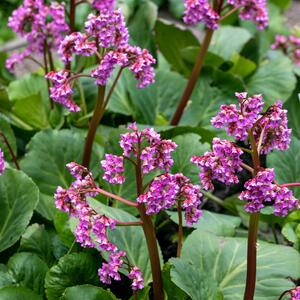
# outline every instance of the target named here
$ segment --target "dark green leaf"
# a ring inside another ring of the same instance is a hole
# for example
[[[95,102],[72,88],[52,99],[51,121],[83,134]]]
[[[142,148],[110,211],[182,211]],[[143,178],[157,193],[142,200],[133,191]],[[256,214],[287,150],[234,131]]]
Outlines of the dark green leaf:
[[[9,260],[7,265],[10,271],[13,275],[14,279],[16,285],[28,288],[34,291],[39,294],[44,295],[44,282],[45,276],[48,270],[46,263],[42,260],[35,254],[31,253],[25,253],[17,253],[12,256]]]
[[[173,282],[187,293],[193,299],[222,299],[221,294],[217,295],[218,292],[223,294],[224,300],[239,300],[243,298],[246,274],[246,264],[247,240],[243,238],[227,238],[217,237],[207,232],[197,229],[188,237],[183,246],[182,255],[180,259],[171,259],[171,262],[174,266],[171,271],[171,275]],[[274,245],[260,241],[258,245],[257,264],[257,275],[255,295],[255,300],[276,300],[283,291],[292,288],[293,284],[287,277],[298,278],[300,274],[300,269],[295,266],[295,262],[299,260],[299,253],[294,248],[278,245]]]
[[[90,300],[101,300],[99,299],[108,300],[117,300],[117,299],[111,292],[104,289],[103,288],[90,285],[77,285],[79,286],[68,287],[65,291],[60,300],[81,300],[85,299]]]
[[[21,287],[7,287],[0,289],[0,299],[3,300],[40,300],[44,299],[42,297],[31,290],[27,288]]]
[[[65,256],[60,259],[57,265],[53,266],[48,272],[46,276],[45,282],[46,294],[48,300],[55,300],[59,299],[65,292],[67,288],[79,285],[87,284],[96,285],[99,283],[99,279],[97,275],[97,270],[100,266],[100,261],[88,254],[84,253],[73,253]]]
[[[56,211],[54,204],[53,196],[57,186],[61,186],[67,188],[74,179],[70,174],[66,167],[66,163],[73,162],[81,163],[84,144],[84,137],[79,133],[68,130],[63,130],[59,131],[53,130],[47,130],[37,133],[31,140],[27,147],[27,153],[21,163],[21,169],[25,171],[35,182],[38,186],[40,190],[40,201],[37,207],[37,211],[47,219],[52,220]],[[94,153],[91,164],[95,169],[99,168],[96,160],[102,157],[101,152]]]
[[[2,115],[0,115],[0,130],[4,135],[13,151],[16,156],[17,154],[17,150],[16,139],[14,135],[14,133],[9,123],[6,118]],[[4,152],[5,160],[9,161],[12,159],[11,156],[11,155],[7,146],[4,142],[4,140],[0,135],[0,147]]]
[[[18,240],[28,224],[31,218],[33,211],[37,204],[39,199],[38,189],[31,179],[22,172],[11,169],[7,169],[1,177],[0,175],[0,204],[1,208],[0,213],[0,252],[11,246]]]

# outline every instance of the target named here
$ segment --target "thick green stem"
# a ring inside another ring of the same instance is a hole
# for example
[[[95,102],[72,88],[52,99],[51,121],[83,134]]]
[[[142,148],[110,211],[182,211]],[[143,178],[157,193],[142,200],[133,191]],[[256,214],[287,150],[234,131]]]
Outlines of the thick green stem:
[[[244,296],[244,300],[253,300],[254,298],[255,289],[256,281],[256,267],[257,245],[257,236],[259,220],[259,213],[253,213],[250,217],[249,229],[248,233],[248,237],[247,260],[247,273],[246,286]]]
[[[155,231],[155,229],[150,216],[146,214],[146,209],[144,204],[139,204],[138,207],[143,225],[142,225],[147,244],[149,255],[151,267],[153,283],[153,288],[154,300],[164,300],[164,295],[162,282],[161,269],[158,249]],[[140,154],[140,143],[138,143],[139,147],[137,156],[136,169],[136,177],[137,197],[143,193],[143,183]]]
[[[181,255],[182,246],[183,240],[183,227],[182,210],[181,204],[179,201],[177,209],[178,213],[178,240],[177,251],[177,255],[175,256],[180,257]]]
[[[257,252],[257,237],[259,221],[259,213],[252,213],[250,216],[249,228],[248,233],[247,259],[247,271],[246,284],[244,296],[244,300],[253,300],[254,298],[256,282],[256,274]],[[254,170],[253,175],[254,177],[260,169],[260,160],[256,142],[252,131],[250,129],[248,132],[249,140],[251,145],[253,166]]]
[[[95,106],[94,111],[89,127],[88,133],[85,144],[82,165],[88,168],[89,166],[94,139],[98,125],[103,115],[102,112],[102,107],[104,102],[105,90],[105,86],[98,86],[98,94],[97,101]]]
[[[213,35],[214,30],[210,29],[207,29],[205,35],[204,39],[202,44],[197,58],[193,68],[191,76],[187,84],[181,99],[173,116],[171,121],[171,125],[176,125],[179,123],[182,116],[184,112],[184,110],[188,102],[189,101],[193,91],[202,69],[205,57]]]

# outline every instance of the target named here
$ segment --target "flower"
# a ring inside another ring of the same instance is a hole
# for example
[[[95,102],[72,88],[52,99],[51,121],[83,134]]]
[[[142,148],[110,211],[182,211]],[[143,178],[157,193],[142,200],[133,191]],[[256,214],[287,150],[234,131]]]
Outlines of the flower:
[[[0,175],[2,175],[4,173],[5,169],[5,165],[4,154],[1,148],[0,151]]]
[[[123,158],[122,156],[118,156],[111,154],[106,154],[105,156],[105,160],[101,160],[101,165],[104,170],[104,174],[103,178],[107,181],[112,184],[120,184],[124,183],[125,179],[124,172],[124,165]]]
[[[23,52],[19,53],[19,57],[15,54],[7,61],[6,65],[10,71],[14,71],[14,65],[19,62],[21,62],[30,55],[43,53],[47,49],[52,50],[57,49],[65,34],[70,30],[65,20],[65,7],[64,3],[52,2],[48,7],[43,0],[36,1],[30,0],[25,0],[21,6],[14,10],[8,21],[8,25],[11,29],[22,37],[25,38],[29,45]]]
[[[289,291],[291,297],[290,300],[299,300],[300,298],[300,286],[298,286],[293,289]]]
[[[209,0],[185,0],[184,4],[185,6],[184,18],[183,18],[185,23],[190,24],[195,24],[200,22],[204,22],[208,28],[213,29],[217,29],[219,25],[218,26],[218,21],[220,17],[218,13],[214,11],[209,2]]]
[[[257,144],[259,140],[262,133],[263,134],[261,152],[259,153],[266,154],[275,149],[280,150],[287,150],[289,146],[291,139],[291,129],[288,128],[287,110],[281,108],[284,106],[280,100],[273,105],[268,108],[268,109],[259,120],[258,120],[254,129],[254,134]]]
[[[263,29],[268,26],[269,19],[267,7],[267,1],[265,0],[228,0],[227,3],[232,5],[240,9],[239,15],[242,20],[249,20],[255,23],[258,29]]]
[[[101,12],[102,11],[107,10],[111,11],[114,10],[115,2],[115,0],[93,0],[92,5],[93,7]]]
[[[78,55],[86,56],[90,56],[94,54],[97,50],[96,43],[95,41],[90,41],[88,40],[88,36],[79,32],[74,32],[67,36],[66,36],[59,46],[58,53],[64,63],[69,63],[72,59],[72,54],[74,53]]]
[[[202,169],[199,175],[202,184],[204,189],[209,190],[213,190],[214,188],[212,180],[217,180],[227,185],[238,183],[239,181],[236,173],[241,171],[242,169],[241,165],[242,161],[239,157],[244,153],[241,149],[229,141],[225,140],[222,140],[218,138],[214,138],[212,144],[213,152],[208,152],[210,151],[205,152],[203,156],[194,156],[191,158],[191,162],[201,167]]]
[[[281,186],[274,183],[275,177],[273,169],[263,169],[258,172],[255,177],[249,180],[245,184],[245,188],[246,190],[241,193],[239,198],[247,202],[244,207],[247,212],[252,213],[257,213],[264,207],[266,203],[273,203],[274,209],[274,214],[278,216],[286,216],[291,209],[298,207],[298,201],[293,195],[292,191],[285,187],[281,187]]]
[[[166,173],[159,176],[155,177],[145,193],[140,195],[137,199],[138,203],[146,203],[146,214],[154,214],[158,213],[162,210],[171,208],[177,202],[185,211],[185,215],[187,226],[197,222],[202,214],[200,207],[202,195],[200,191],[200,187],[192,184],[190,180],[182,174],[179,173],[175,174]]]
[[[221,111],[217,115],[211,119],[211,123],[214,127],[219,128],[224,128],[229,136],[233,135],[236,140],[244,140],[249,136],[247,131],[251,129],[257,120],[261,111],[263,107],[262,95],[255,95],[251,97],[247,97],[247,93],[236,93],[235,95],[239,101],[239,105],[238,107],[234,104],[220,106]]]
[[[68,110],[72,112],[76,112],[80,111],[80,107],[72,100],[72,88],[70,84],[70,80],[71,80],[69,76],[70,72],[66,70],[61,70],[57,72],[53,71],[52,71],[47,74],[46,74],[45,78],[51,80],[53,83],[53,87],[50,87],[50,98],[54,101],[59,103],[65,106]]]
[[[100,47],[109,48],[113,47],[118,48],[127,45],[129,37],[128,30],[126,26],[125,21],[120,9],[115,11],[107,10],[101,11],[99,15],[90,14],[85,24],[85,29],[88,35],[95,37],[98,41]]]
[[[144,287],[144,279],[142,278],[142,274],[140,270],[137,266],[133,266],[131,269],[130,273],[128,274],[128,278],[133,280],[131,286],[134,291],[145,288]]]

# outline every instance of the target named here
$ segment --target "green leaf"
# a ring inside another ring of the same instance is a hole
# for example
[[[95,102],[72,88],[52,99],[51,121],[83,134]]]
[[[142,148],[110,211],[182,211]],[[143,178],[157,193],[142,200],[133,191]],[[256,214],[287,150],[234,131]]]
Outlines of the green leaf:
[[[141,1],[137,10],[129,23],[128,27],[131,38],[135,41],[135,43],[144,48],[150,49],[153,48],[153,42],[152,31],[155,25],[157,18],[158,10],[157,5],[150,1]]]
[[[172,14],[174,17],[178,18],[178,19],[182,17],[184,12],[184,3],[183,1],[173,0],[169,0],[169,10]]]
[[[55,130],[46,130],[36,134],[27,146],[27,152],[24,158],[21,162],[21,169],[25,171],[36,183],[40,190],[40,201],[37,207],[38,212],[47,219],[52,220],[56,211],[54,204],[54,200],[53,196],[58,185],[67,188],[74,179],[70,174],[66,167],[66,163],[73,162],[81,163],[84,144],[84,138],[80,133],[68,130],[63,130],[59,131]],[[101,153],[94,151],[92,158],[91,165],[98,169],[97,158],[95,157],[101,157]]]
[[[0,289],[0,299],[3,300],[40,300],[44,299],[42,297],[31,290],[27,288],[21,287],[7,287]]]
[[[12,256],[9,260],[7,265],[14,278],[14,283],[18,286],[26,287],[34,291],[39,294],[44,295],[44,282],[45,276],[48,270],[47,264],[42,260],[35,254],[31,253],[21,253],[17,253]]]
[[[171,259],[171,262],[174,266],[171,271],[171,276],[174,283],[182,289],[193,299],[222,299],[222,293],[225,300],[238,300],[243,299],[246,275],[246,264],[247,240],[243,238],[229,238],[217,237],[207,232],[198,229],[189,235],[183,246],[181,259]],[[283,291],[292,288],[293,284],[287,277],[298,278],[300,274],[300,268],[295,266],[295,262],[299,260],[299,253],[291,247],[270,244],[260,241],[258,245],[257,262],[257,275],[255,295],[255,300],[276,300]]]
[[[299,140],[300,138],[300,120],[299,116],[300,106],[300,99],[299,95],[300,87],[300,83],[299,78],[297,84],[297,85],[291,97],[285,102],[284,107],[284,108],[288,110],[288,123],[290,128],[292,128],[292,134],[296,136]]]
[[[172,282],[170,274],[171,268],[172,267],[170,263],[166,263],[163,268],[162,277],[164,290],[168,297],[166,298],[169,300],[183,300],[188,299],[188,298],[187,294]]]
[[[283,235],[289,242],[294,243],[297,241],[297,236],[295,231],[298,224],[294,222],[288,222],[283,226],[282,231],[281,231]]]
[[[151,280],[151,270],[149,256],[146,242],[144,234],[142,228],[139,226],[118,226],[116,229],[109,232],[109,237],[111,241],[117,245],[120,250],[125,250],[131,264],[139,266],[143,275],[144,281],[146,286]],[[124,222],[135,222],[140,220],[133,216],[119,209],[115,208],[109,207],[100,203],[93,199],[89,200],[91,206],[98,212],[107,216],[118,220]],[[161,261],[162,264],[162,258]]]
[[[37,255],[45,262],[46,262],[48,266],[52,266],[54,262],[66,253],[67,249],[62,243],[57,235],[54,230],[49,230],[51,229],[46,230],[44,225],[34,224],[27,228],[23,235],[21,239],[19,251],[35,253]]]
[[[104,289],[103,288],[90,285],[80,285],[78,286],[68,287],[65,291],[60,300],[81,300],[85,299],[90,300],[98,300],[102,299],[109,300],[117,300],[117,299],[111,292]]]
[[[31,179],[22,172],[11,169],[7,169],[1,177],[0,175],[0,208],[1,206],[0,215],[0,252],[10,247],[20,238],[31,218],[33,211],[37,204],[39,199],[38,189]]]
[[[270,2],[275,4],[276,5],[280,8],[282,9],[286,9],[291,5],[292,1],[290,0],[270,0]]]
[[[230,72],[242,78],[244,78],[246,77],[255,71],[256,67],[256,64],[252,61],[238,54],[234,54],[231,60],[234,64],[232,68],[231,67]]]
[[[192,133],[188,133],[180,136],[176,136],[173,140],[178,146],[173,153],[174,164],[171,169],[171,173],[182,173],[189,178],[195,183],[199,182],[199,178],[198,174],[200,169],[196,165],[191,163],[190,160],[193,155],[203,155],[204,152],[210,149],[210,145],[206,143],[205,144],[201,143],[199,135]]]
[[[239,217],[222,214],[220,214],[205,210],[202,210],[203,214],[200,218],[198,222],[191,227],[202,229],[201,230],[207,231],[214,234],[218,236],[222,236],[226,237],[235,236],[236,230],[241,224],[241,220]],[[171,217],[172,221],[178,224],[178,216],[177,212],[167,212]],[[184,226],[186,226],[185,221],[184,222]]]
[[[264,96],[264,100],[266,107],[271,105],[279,99],[286,101],[291,95],[295,87],[296,83],[296,78],[293,71],[293,66],[291,62],[288,58],[283,55],[279,55],[273,59],[270,59],[261,63],[254,75],[250,77],[248,81],[246,82],[247,90],[250,94],[261,94]]]
[[[40,94],[36,94],[26,97],[24,97],[16,102],[12,108],[12,111],[15,116],[20,119],[26,124],[33,129],[44,129],[50,127],[46,111]]]
[[[251,37],[251,35],[249,31],[243,28],[236,27],[230,26],[222,26],[214,33],[209,49],[209,51],[221,57],[225,60],[230,60],[234,53],[240,53],[243,47]]]
[[[13,131],[10,124],[4,116],[5,115],[0,114],[0,130],[4,135],[13,151],[16,156],[17,154],[17,150],[16,139]],[[8,148],[6,144],[4,142],[2,137],[0,137],[0,147],[3,151],[4,152],[5,160],[10,161],[12,159]]]
[[[289,149],[286,151],[275,151],[271,153],[267,156],[267,163],[268,167],[275,169],[275,173],[276,181],[281,184],[285,183],[300,182],[300,164],[298,163],[300,158],[300,151],[299,153],[300,145],[300,140],[293,136]],[[300,187],[296,187],[294,188],[290,188],[294,190],[294,195],[299,198],[300,196]]]
[[[70,229],[69,220],[69,216],[67,213],[59,211],[57,211],[54,218],[54,225],[57,233],[61,240],[66,246],[71,247],[74,241],[74,236]]]
[[[183,30],[171,24],[169,24],[159,21],[157,21],[155,28],[156,37],[156,41],[159,49],[163,55],[176,71],[188,77],[190,73],[190,69],[187,64],[183,59],[181,55],[181,50],[187,47],[192,46],[200,46],[195,36],[188,30]]]
[[[2,264],[0,264],[0,289],[4,287],[13,285],[15,282],[13,275],[9,270],[6,265]]]
[[[99,283],[99,279],[97,275],[97,270],[100,266],[100,262],[94,257],[86,253],[73,253],[65,256],[60,259],[57,265],[53,266],[48,272],[46,276],[45,282],[46,294],[48,300],[55,300],[59,299],[65,292],[67,288],[79,285],[86,284],[96,285]]]

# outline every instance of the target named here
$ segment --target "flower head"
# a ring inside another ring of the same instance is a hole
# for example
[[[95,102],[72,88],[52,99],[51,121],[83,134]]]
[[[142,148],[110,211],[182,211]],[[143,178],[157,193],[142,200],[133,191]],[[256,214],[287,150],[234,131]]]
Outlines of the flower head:
[[[120,184],[124,183],[125,179],[124,172],[124,165],[123,158],[122,156],[118,156],[111,154],[106,154],[105,156],[105,160],[101,160],[101,165],[104,170],[104,174],[103,178],[107,181],[112,184]]]
[[[115,4],[115,0],[93,0],[92,5],[93,7],[101,12],[106,10],[110,11],[114,10]]]
[[[194,156],[191,158],[191,162],[201,167],[201,172],[199,173],[200,179],[204,189],[209,190],[213,190],[214,188],[212,181],[217,180],[227,185],[238,183],[239,181],[236,173],[242,171],[241,165],[242,161],[239,157],[244,153],[241,149],[233,144],[229,141],[225,140],[221,140],[218,138],[213,138],[213,152],[206,151],[203,156]]]
[[[70,72],[66,70],[61,70],[57,72],[53,71],[49,72],[45,77],[53,82],[53,87],[50,87],[50,98],[54,101],[59,103],[65,106],[68,110],[72,112],[76,112],[80,111],[80,107],[72,100],[72,88],[70,83],[70,79],[71,80],[69,76]]]
[[[140,270],[137,266],[133,266],[129,274],[128,273],[128,278],[132,280],[132,282],[131,286],[134,291],[145,288],[144,287],[144,279],[142,278],[142,274]]]
[[[267,203],[273,204],[274,208],[274,214],[278,216],[286,216],[290,210],[298,207],[298,201],[293,195],[292,191],[285,187],[281,187],[281,186],[274,183],[275,177],[273,169],[265,169],[258,172],[254,178],[247,181],[245,185],[246,190],[240,194],[240,199],[246,201],[245,210],[250,213],[258,213],[265,205]]]
[[[289,291],[291,297],[290,300],[299,300],[300,298],[300,286],[298,286],[293,289]]]
[[[0,175],[2,175],[4,173],[5,169],[5,165],[4,154],[1,148],[0,151]]]

